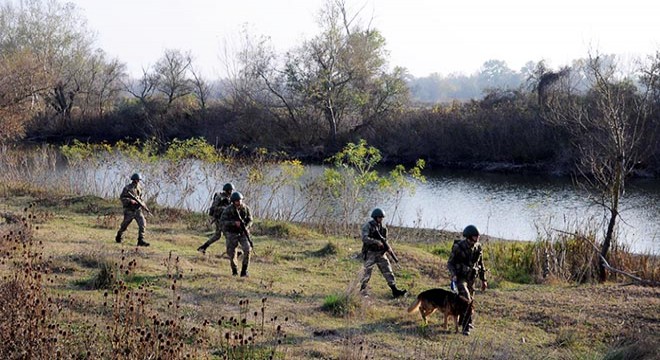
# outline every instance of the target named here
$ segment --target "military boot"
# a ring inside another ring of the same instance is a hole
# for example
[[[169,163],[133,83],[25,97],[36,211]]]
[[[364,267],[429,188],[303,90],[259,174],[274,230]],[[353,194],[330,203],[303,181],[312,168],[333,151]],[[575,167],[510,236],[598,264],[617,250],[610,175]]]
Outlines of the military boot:
[[[238,275],[238,271],[236,267],[232,265],[231,268],[232,276],[236,276]]]
[[[206,254],[206,251],[207,247],[205,246],[206,244],[203,245],[197,248],[197,251],[203,254]]]
[[[117,243],[121,243],[122,241],[122,234],[119,232],[117,232],[115,239],[115,240]]]
[[[249,277],[249,275],[247,269],[248,267],[245,265],[243,265],[241,271],[240,276],[243,277]]]
[[[407,293],[407,290],[402,290],[397,288],[395,283],[389,286],[391,287],[393,297],[396,298],[403,296]]]
[[[463,319],[465,317],[461,316],[461,321],[458,323],[462,322],[462,334],[469,337],[471,329],[475,328],[474,327],[472,323],[472,317],[473,316],[469,315]]]
[[[151,245],[149,243],[144,241],[142,237],[138,238],[137,246],[147,247]]]
[[[365,296],[363,297],[368,297],[367,284],[368,283],[362,283],[359,291],[360,295]]]

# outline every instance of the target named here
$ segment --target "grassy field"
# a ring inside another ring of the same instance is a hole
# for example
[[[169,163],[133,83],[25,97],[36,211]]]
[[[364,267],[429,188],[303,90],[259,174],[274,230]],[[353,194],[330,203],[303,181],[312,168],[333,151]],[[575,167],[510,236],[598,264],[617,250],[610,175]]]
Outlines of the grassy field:
[[[147,218],[149,248],[135,248],[137,228],[133,222],[120,245],[113,241],[122,216],[119,202],[90,197],[74,197],[14,189],[3,193],[0,202],[2,248],[2,301],[7,304],[24,292],[30,296],[14,308],[5,305],[3,311],[24,311],[31,306],[52,305],[38,314],[27,313],[22,320],[4,318],[3,331],[15,331],[23,325],[25,338],[48,332],[47,324],[59,324],[50,358],[104,358],[127,359],[148,358],[156,348],[160,358],[233,359],[631,359],[657,359],[660,341],[660,289],[613,283],[601,285],[550,284],[522,285],[491,279],[491,289],[476,294],[475,329],[470,337],[443,331],[439,315],[432,315],[428,326],[422,326],[420,314],[408,314],[406,310],[419,292],[432,287],[447,287],[446,255],[436,249],[448,248],[458,234],[433,231],[392,230],[392,243],[401,262],[394,267],[399,285],[413,295],[395,300],[377,269],[372,278],[368,297],[359,296],[357,289],[362,264],[358,257],[361,243],[353,234],[343,237],[329,237],[297,225],[258,221],[253,228],[255,251],[248,278],[232,277],[224,251],[224,237],[203,255],[195,250],[212,234],[205,215],[155,208],[155,215]],[[4,358],[30,358],[20,342],[2,347]],[[38,286],[11,292],[12,279],[26,279],[20,272],[40,274],[30,277]],[[13,221],[24,217],[29,225],[21,231]],[[35,316],[44,323],[42,331],[37,321],[30,322]]]

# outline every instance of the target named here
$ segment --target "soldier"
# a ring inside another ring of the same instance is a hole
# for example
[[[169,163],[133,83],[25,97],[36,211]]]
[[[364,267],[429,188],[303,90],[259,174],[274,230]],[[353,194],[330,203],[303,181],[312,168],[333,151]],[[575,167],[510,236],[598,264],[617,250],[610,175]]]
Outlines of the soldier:
[[[231,204],[230,197],[235,188],[232,183],[226,183],[223,187],[222,192],[214,193],[213,200],[211,207],[209,209],[209,214],[212,218],[215,226],[215,233],[203,244],[196,250],[204,254],[205,254],[207,248],[212,244],[220,239],[222,235],[222,227],[220,223],[220,218],[225,207]]]
[[[249,207],[242,203],[243,195],[239,192],[233,192],[230,197],[231,205],[227,206],[223,211],[220,218],[220,222],[225,233],[227,254],[230,260],[231,271],[234,276],[238,275],[236,253],[236,249],[240,243],[243,252],[242,265],[240,277],[248,277],[248,269],[252,247],[251,240],[250,241],[248,230],[253,221]]]
[[[460,295],[466,297],[470,302],[474,294],[474,283],[478,275],[481,281],[481,290],[484,291],[488,286],[485,276],[486,270],[483,263],[483,250],[479,242],[480,233],[476,226],[472,225],[468,225],[463,231],[464,240],[457,240],[454,244],[448,260],[447,265],[452,281],[456,283],[457,289]],[[462,316],[460,321],[463,326],[463,335],[469,335],[471,327],[473,328],[471,316],[464,320]]]
[[[360,291],[365,295],[367,284],[371,277],[373,266],[377,265],[392,291],[393,298],[397,298],[406,294],[408,290],[402,290],[397,288],[395,279],[389,259],[384,255],[388,250],[389,245],[380,239],[387,239],[387,228],[382,222],[385,216],[383,211],[376,207],[371,214],[372,219],[364,224],[361,229],[361,233],[363,244],[362,253],[364,261],[364,273],[361,282]]]
[[[143,212],[144,203],[141,197],[143,191],[140,182],[143,179],[139,173],[135,173],[130,177],[131,182],[123,188],[120,197],[124,212],[124,218],[116,235],[115,241],[120,244],[122,240],[122,235],[126,230],[129,224],[134,220],[135,220],[138,226],[138,239],[137,246],[149,246],[150,244],[144,241],[144,236],[146,221]]]

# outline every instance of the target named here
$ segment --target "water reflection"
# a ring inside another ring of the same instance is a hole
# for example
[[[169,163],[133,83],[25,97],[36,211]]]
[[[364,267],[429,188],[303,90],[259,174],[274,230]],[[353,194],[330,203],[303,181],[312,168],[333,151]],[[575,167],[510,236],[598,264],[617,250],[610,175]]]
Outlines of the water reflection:
[[[585,192],[579,190],[570,180],[539,176],[480,174],[452,171],[436,171],[427,175],[428,183],[419,184],[415,193],[404,197],[398,208],[391,206],[385,208],[392,214],[391,222],[396,225],[415,226],[458,231],[468,224],[475,224],[484,232],[492,236],[510,239],[534,240],[539,232],[553,228],[566,229],[567,225],[583,224],[588,221],[602,221],[604,213],[602,207],[594,205]],[[658,253],[658,242],[660,238],[660,185],[658,181],[646,180],[630,181],[625,197],[621,201],[621,214],[624,221],[620,224],[621,237],[637,251]]]

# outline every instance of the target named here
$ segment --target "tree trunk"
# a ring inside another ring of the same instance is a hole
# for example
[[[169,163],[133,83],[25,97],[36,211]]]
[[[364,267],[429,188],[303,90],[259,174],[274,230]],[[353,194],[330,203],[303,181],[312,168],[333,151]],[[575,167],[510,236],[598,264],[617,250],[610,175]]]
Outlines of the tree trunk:
[[[337,134],[337,121],[335,117],[333,109],[331,107],[327,107],[324,109],[324,113],[327,123],[328,121],[329,127],[329,141],[332,149],[333,148],[334,148],[336,144]]]
[[[601,254],[602,258],[599,262],[599,282],[603,283],[603,282],[607,281],[607,272],[606,265],[603,259],[607,260],[612,238],[613,236],[616,219],[618,215],[617,209],[612,209],[609,221],[605,238],[601,247]]]
[[[599,263],[599,282],[602,283],[607,281],[607,267],[605,262],[609,261],[608,256],[614,234],[614,231],[618,215],[618,208],[620,197],[623,192],[624,188],[625,175],[623,169],[625,168],[621,161],[618,161],[623,158],[621,156],[615,164],[613,175],[614,182],[608,190],[610,194],[610,217],[605,237],[601,249],[601,260]]]

